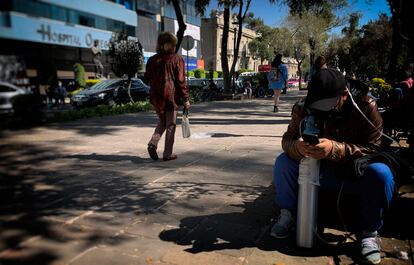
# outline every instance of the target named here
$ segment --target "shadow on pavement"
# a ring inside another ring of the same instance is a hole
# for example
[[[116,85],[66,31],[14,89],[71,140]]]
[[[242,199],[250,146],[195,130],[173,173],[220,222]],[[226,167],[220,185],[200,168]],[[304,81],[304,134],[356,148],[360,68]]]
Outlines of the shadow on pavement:
[[[355,242],[345,242],[345,235],[331,234],[329,230],[322,235],[324,240],[330,241],[331,245],[317,239],[315,247],[311,249],[296,247],[296,239],[294,234],[285,239],[274,239],[269,234],[277,210],[273,201],[275,189],[271,186],[260,192],[261,195],[251,202],[245,202],[239,206],[243,208],[243,212],[231,212],[208,215],[186,217],[181,220],[179,228],[162,231],[159,235],[160,239],[189,247],[184,250],[190,253],[208,252],[233,249],[238,250],[245,248],[257,248],[264,251],[276,251],[291,256],[308,257],[331,256],[335,264],[342,264],[344,257],[353,264],[357,264],[356,250],[357,246]],[[413,207],[413,200],[402,208],[392,209],[392,216],[388,216],[384,230],[381,235],[388,238],[413,239],[412,229],[411,219],[401,222],[401,218]],[[325,222],[325,227],[339,230],[343,230],[338,219],[332,216],[335,211],[335,207],[331,209],[325,206],[325,210],[331,214],[329,222]],[[402,264],[392,262],[396,259],[390,254],[394,247],[388,243],[387,247],[382,250],[389,259],[383,264]]]
[[[114,172],[109,169],[99,169],[100,175],[96,174],[96,164],[80,164],[77,159],[63,163],[58,161],[66,158],[56,149],[27,144],[8,144],[0,146],[0,264],[52,264],[61,257],[57,248],[71,247],[79,250],[79,253],[97,244],[110,236],[109,232],[98,226],[71,226],[71,220],[83,213],[107,202],[116,199],[119,194],[126,194],[136,189],[136,185],[129,179],[116,176],[109,181],[104,176],[113,176]],[[112,218],[107,221],[107,226],[116,225],[116,219]],[[128,211],[128,205],[119,205],[118,211]],[[84,172],[82,176],[78,175],[80,171]],[[72,247],[74,241],[79,242]],[[39,247],[35,246],[40,242]]]

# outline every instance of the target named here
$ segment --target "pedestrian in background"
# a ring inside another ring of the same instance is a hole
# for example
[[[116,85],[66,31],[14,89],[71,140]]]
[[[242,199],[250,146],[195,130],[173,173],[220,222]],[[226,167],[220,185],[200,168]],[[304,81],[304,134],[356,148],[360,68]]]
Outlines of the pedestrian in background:
[[[245,84],[245,89],[244,94],[247,95],[248,99],[251,99],[252,95],[252,86],[250,81],[248,79]]]
[[[148,153],[153,160],[158,160],[157,147],[162,134],[166,131],[163,158],[164,161],[174,160],[178,156],[172,153],[176,127],[176,118],[180,103],[183,102],[184,108],[188,109],[190,105],[188,93],[185,80],[185,66],[184,61],[181,55],[175,54],[175,50],[177,42],[177,38],[171,32],[163,32],[158,37],[156,49],[157,53],[149,59],[146,68],[145,78],[150,85],[150,102],[154,107],[159,119],[158,124],[148,144]]]
[[[66,93],[66,89],[63,85],[61,81],[58,81],[58,85],[55,90],[55,103],[57,104],[62,103],[64,106],[65,102]]]
[[[279,110],[278,106],[279,102],[280,94],[283,92],[281,91],[287,88],[287,85],[288,73],[286,65],[282,63],[282,56],[281,54],[277,54],[271,64],[271,69],[269,73],[268,80],[269,78],[269,88],[273,90],[274,92],[274,107],[273,112],[278,112]]]

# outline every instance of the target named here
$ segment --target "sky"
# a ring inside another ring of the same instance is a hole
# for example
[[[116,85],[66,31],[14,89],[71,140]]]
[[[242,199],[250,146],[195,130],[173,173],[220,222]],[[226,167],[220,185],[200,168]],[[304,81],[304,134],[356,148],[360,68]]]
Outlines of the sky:
[[[390,9],[386,0],[353,0],[349,2],[349,6],[340,14],[347,14],[358,11],[362,14],[360,21],[360,26],[367,24],[371,20],[376,20],[381,12],[390,15]],[[278,4],[270,4],[268,0],[252,0],[250,8],[250,11],[254,13],[256,17],[259,17],[263,19],[266,25],[277,27],[282,26],[283,21],[288,13],[288,9],[286,6],[282,6]],[[208,16],[211,10],[217,8],[217,0],[212,0],[210,4],[205,13]],[[332,31],[335,33],[340,32],[341,28]]]

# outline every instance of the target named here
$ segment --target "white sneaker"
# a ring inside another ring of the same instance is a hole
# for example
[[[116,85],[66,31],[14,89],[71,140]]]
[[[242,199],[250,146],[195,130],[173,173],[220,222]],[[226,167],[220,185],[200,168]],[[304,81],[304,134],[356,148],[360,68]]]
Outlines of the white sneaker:
[[[272,227],[270,235],[273,237],[280,239],[287,238],[290,234],[291,232],[295,230],[295,221],[291,214],[289,210],[283,209],[281,209],[279,217],[276,223]]]

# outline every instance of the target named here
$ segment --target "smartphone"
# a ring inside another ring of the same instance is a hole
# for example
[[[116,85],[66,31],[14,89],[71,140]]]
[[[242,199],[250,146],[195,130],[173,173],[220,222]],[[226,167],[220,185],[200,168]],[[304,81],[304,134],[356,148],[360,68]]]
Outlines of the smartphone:
[[[302,137],[304,141],[312,145],[316,145],[319,144],[319,139],[317,135],[307,134],[303,134]]]

